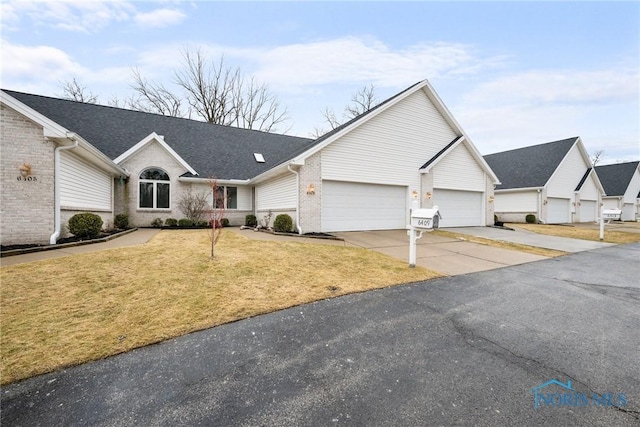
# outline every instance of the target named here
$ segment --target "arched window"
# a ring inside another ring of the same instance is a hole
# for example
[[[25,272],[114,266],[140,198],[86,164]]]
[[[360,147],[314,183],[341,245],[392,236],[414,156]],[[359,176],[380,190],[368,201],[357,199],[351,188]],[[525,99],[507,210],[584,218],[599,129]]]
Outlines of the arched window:
[[[139,175],[139,208],[152,209],[170,209],[170,182],[168,174],[163,170],[159,168],[148,168]]]

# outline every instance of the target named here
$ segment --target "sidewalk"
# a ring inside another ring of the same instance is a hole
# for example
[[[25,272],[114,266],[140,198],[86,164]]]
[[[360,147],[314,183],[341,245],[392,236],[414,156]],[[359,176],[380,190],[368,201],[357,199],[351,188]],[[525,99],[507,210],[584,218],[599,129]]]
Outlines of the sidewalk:
[[[62,248],[0,258],[0,266],[7,266],[36,261],[48,259],[65,257],[70,255],[86,253],[115,248],[142,244],[147,242],[158,233],[161,229],[145,228],[129,233],[106,242],[76,246]]]

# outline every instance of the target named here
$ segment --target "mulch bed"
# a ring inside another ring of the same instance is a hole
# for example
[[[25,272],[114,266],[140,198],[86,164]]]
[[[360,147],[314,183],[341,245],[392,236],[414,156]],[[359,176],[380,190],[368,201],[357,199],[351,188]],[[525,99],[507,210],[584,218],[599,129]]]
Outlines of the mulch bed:
[[[64,238],[58,239],[56,244],[52,245],[46,244],[24,244],[4,245],[0,245],[0,252],[3,252],[13,250],[47,247],[55,248],[55,247],[63,244],[79,242],[90,240],[95,240],[93,239],[81,238],[73,236]],[[123,232],[126,230],[117,229],[106,231],[100,233],[95,239],[99,239]]]

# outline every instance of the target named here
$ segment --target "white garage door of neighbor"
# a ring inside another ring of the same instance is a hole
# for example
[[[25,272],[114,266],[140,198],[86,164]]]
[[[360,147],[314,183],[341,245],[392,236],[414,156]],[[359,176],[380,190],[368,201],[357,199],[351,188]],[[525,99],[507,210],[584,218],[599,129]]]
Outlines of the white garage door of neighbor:
[[[597,201],[581,200],[580,203],[580,222],[595,222],[597,219]]]
[[[553,198],[549,197],[547,207],[547,223],[570,223],[570,199],[557,198]]]
[[[636,219],[635,216],[635,208],[634,204],[626,203],[623,205],[622,214],[622,220],[627,221],[633,221]]]
[[[440,223],[440,227],[483,226],[483,192],[478,192],[438,189],[434,189],[433,194],[433,204],[438,206],[442,216]]]
[[[406,229],[407,221],[407,187],[334,181],[322,181],[322,231],[352,231],[398,229]]]

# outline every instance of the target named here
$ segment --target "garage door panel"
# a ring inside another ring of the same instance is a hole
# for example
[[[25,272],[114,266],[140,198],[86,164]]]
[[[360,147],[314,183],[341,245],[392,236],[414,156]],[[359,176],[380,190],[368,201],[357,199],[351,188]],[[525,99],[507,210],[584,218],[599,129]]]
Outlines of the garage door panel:
[[[631,221],[635,220],[635,208],[634,204],[626,203],[623,205],[622,212],[622,220],[627,221]]]
[[[580,203],[580,222],[595,222],[597,219],[597,201],[581,200]]]
[[[570,223],[570,199],[556,198],[552,198],[550,196],[547,200],[547,223],[553,224],[564,223]]]
[[[438,206],[442,215],[440,222],[440,227],[480,226],[484,226],[483,219],[483,212],[484,208],[483,201],[483,193],[479,192],[439,189],[434,189],[433,194],[433,204]]]
[[[402,229],[406,228],[406,206],[407,188],[402,186],[381,185],[335,181],[323,181],[322,194],[322,231],[346,231],[369,230]]]

